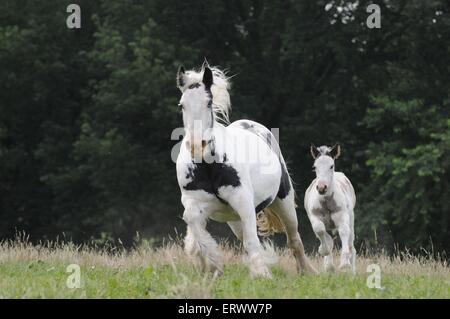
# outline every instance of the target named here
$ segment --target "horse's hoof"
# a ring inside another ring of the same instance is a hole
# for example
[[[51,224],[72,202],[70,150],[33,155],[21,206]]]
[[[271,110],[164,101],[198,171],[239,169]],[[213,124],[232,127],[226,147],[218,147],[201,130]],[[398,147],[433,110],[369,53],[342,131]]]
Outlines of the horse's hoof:
[[[302,267],[303,272],[309,274],[318,275],[319,273],[319,272],[316,268],[309,264],[309,265]]]
[[[298,260],[296,266],[297,266],[297,270],[299,274],[305,273],[310,274],[315,274],[315,275],[319,274],[319,272],[311,263],[309,259],[305,256],[305,257]]]
[[[215,269],[213,272],[213,279],[215,279],[221,277],[224,273],[222,269]]]
[[[311,268],[307,270],[307,272],[314,275],[318,275],[319,273],[320,272],[313,267],[311,267]]]
[[[336,270],[335,266],[332,264],[328,265],[325,266],[325,271],[327,272],[334,273]]]

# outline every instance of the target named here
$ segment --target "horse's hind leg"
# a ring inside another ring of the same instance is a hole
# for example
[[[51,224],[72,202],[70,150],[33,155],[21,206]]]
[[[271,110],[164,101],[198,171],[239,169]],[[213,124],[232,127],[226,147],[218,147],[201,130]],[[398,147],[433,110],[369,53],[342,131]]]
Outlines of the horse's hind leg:
[[[355,212],[351,211],[350,218],[350,232],[351,230],[350,237],[350,241],[349,239],[351,254],[351,261],[352,271],[355,275],[356,271],[356,250],[354,246],[354,213]]]
[[[295,207],[293,191],[288,196],[283,199],[276,198],[270,207],[273,209],[280,219],[284,226],[287,238],[287,242],[288,246],[292,249],[296,262],[298,271],[301,272],[303,270],[308,272],[317,273],[316,269],[312,266],[309,260],[304,251],[304,247],[298,230],[298,222]]]

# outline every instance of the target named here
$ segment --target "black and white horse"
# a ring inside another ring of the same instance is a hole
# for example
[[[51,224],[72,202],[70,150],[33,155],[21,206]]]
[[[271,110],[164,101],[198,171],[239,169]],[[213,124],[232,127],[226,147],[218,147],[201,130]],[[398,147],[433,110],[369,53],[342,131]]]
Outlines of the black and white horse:
[[[269,257],[270,248],[266,245],[262,245],[258,237],[256,214],[264,210],[267,214],[262,216],[262,227],[266,230],[275,228],[286,232],[288,244],[295,256],[298,270],[307,270],[315,272],[304,252],[304,248],[298,230],[298,224],[294,200],[294,189],[277,142],[271,132],[261,124],[247,120],[240,120],[227,125],[230,108],[229,83],[223,72],[217,68],[210,67],[205,63],[200,71],[186,71],[181,66],[177,75],[177,84],[182,93],[179,105],[182,112],[185,134],[176,162],[177,176],[182,195],[181,199],[184,209],[183,218],[187,224],[187,233],[185,239],[185,249],[188,254],[201,256],[202,265],[217,274],[223,273],[223,265],[217,243],[206,229],[207,220],[211,219],[228,224],[236,236],[241,240],[248,255],[250,273],[254,276],[272,276],[268,266],[274,259]]]

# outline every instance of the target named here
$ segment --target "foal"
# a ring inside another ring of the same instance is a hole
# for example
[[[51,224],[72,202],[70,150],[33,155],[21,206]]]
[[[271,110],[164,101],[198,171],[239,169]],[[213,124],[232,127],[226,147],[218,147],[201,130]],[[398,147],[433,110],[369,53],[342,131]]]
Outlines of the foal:
[[[334,267],[332,254],[333,246],[333,239],[328,232],[336,233],[337,231],[341,240],[342,246],[339,269],[350,267],[355,273],[355,267],[356,251],[354,247],[354,209],[356,201],[355,193],[352,185],[348,178],[342,173],[334,171],[334,160],[338,158],[340,154],[340,146],[336,145],[331,148],[326,146],[316,147],[311,145],[310,152],[315,161],[313,169],[316,173],[316,177],[308,188],[305,194],[304,205],[313,229],[320,242],[319,250],[319,254],[324,256],[324,266],[326,271],[334,271]]]

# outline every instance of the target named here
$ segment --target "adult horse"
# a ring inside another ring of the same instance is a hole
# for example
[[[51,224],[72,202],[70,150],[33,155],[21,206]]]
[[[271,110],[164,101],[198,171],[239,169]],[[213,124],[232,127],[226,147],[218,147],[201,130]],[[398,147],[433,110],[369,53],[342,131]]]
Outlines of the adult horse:
[[[187,233],[185,239],[185,249],[188,254],[200,256],[204,268],[208,268],[218,275],[224,271],[217,243],[206,229],[207,220],[211,219],[221,222],[227,222],[236,236],[241,240],[248,255],[250,274],[254,276],[271,276],[268,266],[273,259],[268,256],[269,249],[261,244],[258,237],[256,212],[267,211],[266,226],[271,227],[280,221],[287,236],[288,245],[293,251],[299,271],[306,270],[315,271],[305,254],[303,244],[299,235],[292,183],[278,145],[271,132],[261,124],[247,120],[236,121],[229,125],[230,98],[228,93],[229,83],[223,72],[217,68],[210,67],[205,63],[200,71],[186,71],[180,66],[177,76],[177,85],[182,93],[179,106],[182,113],[185,132],[176,164],[178,182],[181,190],[181,199],[184,209],[183,219],[187,224]],[[266,209],[270,208],[273,214]]]

